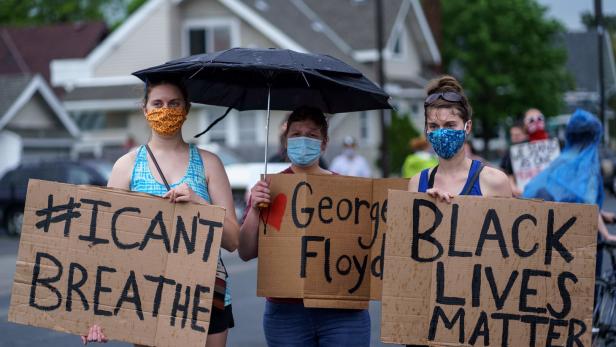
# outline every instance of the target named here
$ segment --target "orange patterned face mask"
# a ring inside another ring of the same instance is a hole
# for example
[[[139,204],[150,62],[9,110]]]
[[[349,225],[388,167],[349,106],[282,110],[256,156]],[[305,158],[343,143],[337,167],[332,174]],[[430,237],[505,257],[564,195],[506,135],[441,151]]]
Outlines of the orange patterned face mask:
[[[151,128],[157,133],[164,136],[169,136],[175,134],[182,126],[186,119],[187,113],[185,109],[181,107],[170,108],[164,107],[150,110],[145,116]]]

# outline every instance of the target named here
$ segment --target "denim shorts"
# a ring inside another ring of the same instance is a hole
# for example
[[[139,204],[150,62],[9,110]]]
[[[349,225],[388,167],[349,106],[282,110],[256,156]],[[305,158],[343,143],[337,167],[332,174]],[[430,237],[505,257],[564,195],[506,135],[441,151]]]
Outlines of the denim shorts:
[[[275,303],[266,301],[263,323],[266,340],[269,347],[298,347],[309,346],[317,347],[351,346],[355,347],[370,346],[370,332],[371,328],[369,312],[365,310],[354,310],[306,308],[302,304],[286,303]]]

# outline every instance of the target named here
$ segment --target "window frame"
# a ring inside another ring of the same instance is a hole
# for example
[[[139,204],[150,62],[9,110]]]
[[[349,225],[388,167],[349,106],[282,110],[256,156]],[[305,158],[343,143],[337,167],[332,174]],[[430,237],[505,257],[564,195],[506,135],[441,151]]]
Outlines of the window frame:
[[[182,55],[187,57],[190,53],[190,30],[197,29],[210,30],[219,27],[228,27],[230,34],[230,48],[241,46],[239,28],[240,23],[237,19],[228,17],[223,17],[221,18],[199,19],[191,19],[185,20],[182,26],[181,37]],[[208,47],[206,47],[207,52]]]

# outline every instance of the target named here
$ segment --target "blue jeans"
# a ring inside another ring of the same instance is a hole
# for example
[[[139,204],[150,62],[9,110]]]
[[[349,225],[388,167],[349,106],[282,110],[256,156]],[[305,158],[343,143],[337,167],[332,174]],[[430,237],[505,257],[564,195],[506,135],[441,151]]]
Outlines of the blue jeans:
[[[302,347],[306,346],[323,347],[354,346],[352,347],[370,346],[370,318],[368,310],[352,310],[305,308],[302,304],[284,303],[273,303],[266,300],[266,304],[263,323],[266,340],[269,347]]]

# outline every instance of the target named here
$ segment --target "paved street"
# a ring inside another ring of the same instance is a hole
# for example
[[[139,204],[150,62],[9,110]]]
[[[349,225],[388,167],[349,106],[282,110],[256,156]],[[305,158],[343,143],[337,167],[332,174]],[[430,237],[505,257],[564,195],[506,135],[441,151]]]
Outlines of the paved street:
[[[236,327],[231,331],[228,346],[234,347],[239,346],[266,346],[262,330],[262,318],[264,303],[264,299],[256,297],[256,260],[246,263],[242,262],[236,254],[222,254],[232,278],[231,282],[233,297],[233,304]],[[58,346],[77,346],[81,344],[78,337],[60,333],[50,330],[19,325],[7,322],[7,316],[13,275],[15,270],[15,262],[18,245],[18,240],[0,235],[0,347],[9,346],[34,346],[39,344],[51,347]],[[380,304],[373,302],[370,308],[372,323],[372,346],[387,346],[379,342]],[[616,212],[616,199],[610,195],[606,200],[605,209]],[[120,346],[131,346],[125,343],[110,342],[105,347]],[[609,226],[612,233],[616,232],[616,226]]]

